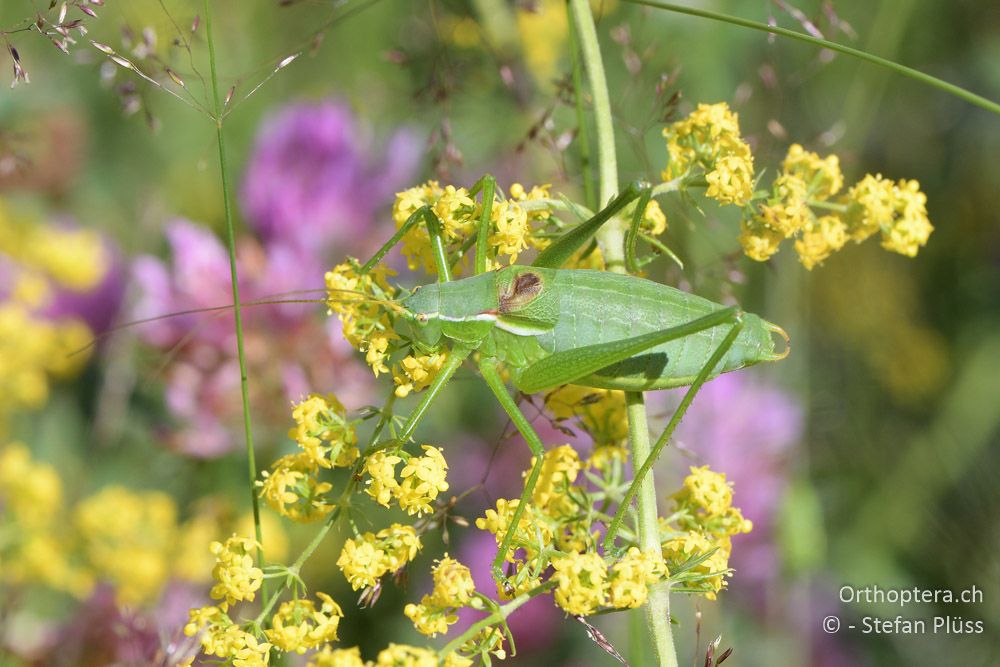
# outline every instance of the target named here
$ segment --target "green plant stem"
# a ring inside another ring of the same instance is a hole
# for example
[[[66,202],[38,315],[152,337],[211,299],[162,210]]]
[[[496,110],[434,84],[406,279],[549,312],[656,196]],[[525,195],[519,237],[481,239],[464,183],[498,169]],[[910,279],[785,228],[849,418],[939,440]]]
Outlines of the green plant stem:
[[[569,0],[569,7],[579,40],[584,63],[588,74],[597,130],[599,189],[600,202],[607,203],[619,191],[610,99],[592,12],[588,0]],[[678,664],[670,625],[669,602],[669,585],[662,583],[651,588],[646,609],[647,626],[661,667],[674,667]],[[641,481],[637,497],[639,546],[641,550],[659,552],[660,548],[654,475],[650,471]],[[633,463],[647,460],[650,451],[648,426],[642,392],[627,392],[629,439]],[[620,273],[625,273],[625,226],[621,219],[611,220],[596,233],[608,270]]]
[[[589,0],[568,0],[571,17],[586,70],[594,109],[597,144],[599,185],[598,192],[598,207],[607,204],[618,192],[618,177],[614,134],[609,95],[600,48]],[[620,220],[615,219],[606,224],[598,235],[598,241],[605,255],[605,261],[611,271],[620,266],[624,271],[624,229]]]
[[[669,594],[669,582],[663,581],[651,587],[645,611],[647,625],[652,636],[656,654],[660,667],[676,667],[678,663],[670,625]],[[650,470],[641,482],[637,495],[639,547],[643,553],[659,553],[661,549],[655,485],[653,481],[653,475]],[[625,392],[633,464],[648,460],[651,450],[644,397],[641,392]]]
[[[584,100],[582,76],[582,65],[578,48],[578,39],[576,33],[575,23],[571,20],[568,27],[569,45],[571,54],[572,68],[572,79],[580,149],[581,170],[583,177],[584,198],[587,206],[593,209],[599,208],[591,172],[591,153],[589,136],[584,109]]]
[[[440,650],[438,654],[442,658],[455,651],[485,628],[489,627],[498,622],[506,620],[513,612],[535,597],[546,592],[555,586],[555,582],[547,582],[518,596],[489,615],[472,625],[462,634],[451,641]]]
[[[858,49],[827,40],[818,38],[796,31],[721,13],[654,0],[625,0],[628,2],[701,18],[723,22],[796,40],[851,56],[883,67],[948,93],[994,114],[1000,116],[1000,104],[960,87],[920,71]]]
[[[203,0],[203,12],[206,36],[209,52],[213,104],[217,138],[230,270],[237,346],[245,440],[248,464],[248,478],[254,524],[255,536],[258,544],[257,555],[258,568],[264,566],[263,538],[260,520],[259,502],[255,487],[257,472],[251,422],[247,365],[244,344],[241,305],[235,247],[235,236],[229,177],[226,153],[215,49],[209,0]]]

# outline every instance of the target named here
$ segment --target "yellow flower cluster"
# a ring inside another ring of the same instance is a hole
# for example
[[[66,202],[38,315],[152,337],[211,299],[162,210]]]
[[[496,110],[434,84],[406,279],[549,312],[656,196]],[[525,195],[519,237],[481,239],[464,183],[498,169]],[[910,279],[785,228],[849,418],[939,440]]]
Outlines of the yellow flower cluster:
[[[911,257],[916,256],[918,250],[926,244],[933,227],[928,220],[926,208],[926,196],[920,190],[919,182],[912,180],[900,180],[894,184],[885,180],[879,175],[874,176],[868,175],[850,189],[847,195],[848,207],[845,219],[850,237],[858,243],[877,231],[881,231],[881,244],[884,249]]]
[[[360,650],[357,646],[347,649],[334,649],[329,646],[325,646],[322,650],[312,655],[306,667],[366,667],[366,663],[361,657]]]
[[[607,566],[603,558],[594,551],[584,553],[571,553],[565,556],[554,558],[551,563],[554,572],[552,579],[558,583],[553,597],[557,604],[569,614],[577,616],[583,616],[591,614],[607,604]]]
[[[74,319],[55,321],[37,317],[22,303],[7,301],[0,304],[0,393],[4,398],[0,407],[0,434],[6,432],[10,416],[21,410],[39,408],[49,399],[49,377],[62,378],[72,376],[82,367],[89,355],[85,353],[76,354],[93,338],[86,324]]]
[[[198,583],[212,582],[212,571],[216,564],[215,557],[206,549],[206,545],[226,534],[252,535],[255,530],[252,512],[247,512],[240,516],[234,515],[228,502],[221,498],[208,496],[200,500],[193,515],[180,525],[172,559],[172,576],[181,580]],[[261,513],[259,517],[262,529],[264,551],[269,562],[280,563],[288,556],[289,544],[279,518],[272,513]]]
[[[341,607],[327,594],[318,591],[317,596],[321,602],[318,609],[312,600],[297,599],[284,602],[271,619],[271,628],[265,631],[267,638],[274,647],[282,651],[302,654],[309,650],[338,639],[337,635],[340,619],[344,616]]]
[[[225,601],[228,606],[240,601],[252,601],[263,580],[263,571],[254,565],[254,557],[259,544],[253,539],[233,535],[224,544],[213,540],[208,549],[216,560],[211,575],[216,582],[210,592],[212,598]]]
[[[260,495],[273,510],[286,517],[298,522],[307,523],[320,520],[333,510],[334,506],[327,501],[326,495],[332,488],[332,483],[319,481],[318,476],[319,468],[306,451],[281,457],[272,465],[271,470],[262,472],[262,479],[256,482],[260,490]]]
[[[714,104],[701,104],[686,118],[676,122],[664,129],[669,157],[667,166],[662,175],[664,182],[679,178],[690,178],[703,175],[708,184],[706,195],[723,204],[745,205],[753,195],[754,176],[753,159],[749,146],[741,137],[737,114],[731,111],[725,102]]]
[[[344,338],[356,349],[365,353],[365,360],[376,376],[390,372],[389,360],[395,350],[394,344],[400,337],[393,331],[392,311],[382,306],[395,297],[395,291],[388,283],[389,270],[379,265],[368,274],[360,275],[358,263],[352,260],[338,265],[326,273],[325,280],[328,293],[328,304],[331,314],[336,313],[341,321]],[[422,391],[433,381],[447,358],[443,352],[430,352],[426,354],[410,353],[391,368],[397,397],[403,398],[414,392]],[[435,210],[444,212],[461,209],[459,202],[463,200],[459,192],[453,189],[442,195]],[[427,239],[425,227],[413,228],[404,240],[418,238],[420,229]],[[420,206],[409,200],[402,205],[397,198],[397,206]],[[459,229],[452,227],[452,233],[459,234]],[[428,239],[426,251],[430,252]]]
[[[601,461],[613,458],[624,460],[625,452],[623,446],[627,440],[628,432],[624,395],[623,391],[588,388],[576,385],[565,385],[545,395],[545,406],[557,422],[571,419],[575,419],[587,434],[592,437],[595,447],[595,456]],[[601,451],[606,447],[610,447],[617,451]]]
[[[327,303],[330,315],[336,313],[341,322],[344,337],[354,348],[365,353],[367,362],[377,377],[381,372],[388,372],[385,362],[390,353],[390,342],[398,337],[393,331],[391,316],[382,304],[394,298],[395,291],[388,282],[391,270],[380,264],[365,274],[360,273],[360,265],[353,259],[336,266],[325,274],[325,284],[327,292]]]
[[[85,291],[96,287],[107,272],[109,259],[100,237],[92,231],[60,228],[11,215],[0,199],[0,259],[8,270],[0,304],[0,394],[5,398],[0,407],[0,436],[7,431],[10,416],[20,410],[40,408],[48,399],[50,378],[66,378],[78,373],[90,355],[79,351],[92,339],[92,334],[84,322],[74,319],[52,320],[38,313],[50,303],[56,289]]]
[[[647,600],[648,587],[668,574],[660,553],[645,554],[632,547],[617,561],[608,562],[597,551],[595,521],[608,521],[592,505],[602,503],[583,487],[576,482],[584,467],[576,451],[568,444],[546,451],[534,492],[512,538],[512,548],[506,558],[515,568],[512,583],[516,592],[522,593],[539,585],[544,572],[551,565],[553,572],[549,580],[556,584],[554,595],[556,604],[572,615],[588,615],[605,608],[631,608],[640,606]],[[501,499],[476,522],[477,527],[493,534],[499,547],[506,535],[520,501]],[[598,474],[607,475],[607,469],[593,468]]]
[[[585,497],[585,490],[574,484],[583,467],[578,454],[569,444],[547,450],[543,458],[541,471],[530,502],[521,517],[512,538],[512,547],[506,559],[518,569],[514,584],[519,593],[538,585],[538,574],[544,569],[543,552],[551,545],[567,551],[586,551],[594,546],[594,537],[589,522],[580,519],[587,514],[587,508],[580,505],[580,499]],[[499,547],[508,531],[520,500],[497,499],[495,509],[488,509],[484,516],[476,520],[477,527],[492,533]],[[514,553],[516,549],[523,549],[525,557],[522,561]]]
[[[27,447],[17,442],[0,448],[0,526],[4,539],[0,544],[0,580],[19,585],[38,584],[82,598],[91,593],[95,581],[102,580],[115,586],[119,602],[130,605],[142,605],[156,602],[170,577],[201,583],[214,579],[220,596],[229,588],[236,598],[258,585],[259,570],[245,577],[250,560],[239,563],[232,548],[225,554],[223,544],[213,548],[219,553],[206,551],[206,545],[229,529],[252,531],[252,518],[229,516],[215,503],[203,503],[187,521],[178,526],[176,508],[171,497],[159,492],[137,492],[118,486],[108,486],[67,510],[63,500],[62,481],[52,466],[34,461]],[[276,519],[268,515],[262,517],[270,556],[279,562],[287,550],[287,541]],[[66,516],[73,517],[67,526]]]
[[[20,443],[11,443],[0,449],[0,526],[4,538],[0,543],[0,580],[21,585],[34,582],[81,597],[89,593],[93,586],[93,575],[70,559],[71,539],[65,529],[61,479],[51,466],[33,461],[27,447]]]
[[[269,664],[271,644],[267,642],[260,642],[254,634],[245,631],[230,618],[224,603],[219,606],[210,606],[189,610],[189,621],[184,628],[184,634],[190,637],[197,636],[204,654],[230,660],[234,666],[245,667],[262,667]],[[192,664],[193,659],[186,663]]]
[[[345,467],[352,465],[360,456],[354,425],[347,420],[345,408],[334,395],[313,394],[293,406],[292,416],[296,426],[290,431],[289,436],[294,439],[314,464],[322,468]]]
[[[659,554],[645,554],[633,546],[623,557],[609,568],[604,559],[597,552],[573,553],[553,559],[551,564],[554,570],[552,579],[557,585],[554,594],[555,602],[570,615],[584,616],[592,614],[604,607],[623,608],[636,608],[645,603],[648,597],[648,588],[665,576],[665,566]]]
[[[426,648],[390,643],[388,647],[380,651],[375,661],[364,661],[361,657],[359,647],[347,649],[334,649],[327,647],[313,655],[306,667],[471,667],[472,661],[453,652],[440,661],[436,652]]]
[[[881,230],[883,248],[912,257],[925,245],[933,228],[927,218],[926,199],[917,182],[902,180],[896,183],[868,174],[837,200],[832,200],[842,189],[844,183],[837,156],[832,154],[824,158],[793,143],[784,161],[781,174],[774,180],[770,197],[745,216],[741,224],[740,242],[747,256],[758,261],[765,261],[775,254],[785,239],[795,239],[794,246],[801,262],[808,270],[819,264],[850,241],[861,242]],[[819,209],[827,214],[817,215],[813,209]]]
[[[281,457],[271,466],[271,470],[262,472],[262,479],[256,483],[260,490],[260,496],[278,513],[295,521],[306,523],[320,520],[333,510],[333,505],[327,501],[326,495],[332,488],[332,483],[320,481],[319,474],[322,469],[351,466],[360,456],[354,424],[348,421],[343,405],[332,395],[313,394],[293,406],[292,415],[295,425],[289,432],[289,437],[294,438],[302,451]]]
[[[396,386],[395,393],[397,397],[404,398],[414,391],[421,391],[429,386],[445,363],[447,356],[445,352],[435,352],[425,355],[409,355],[401,360],[399,364],[393,369],[393,378]]]
[[[475,234],[483,209],[483,204],[475,200],[467,189],[448,185],[443,187],[436,181],[429,181],[423,184],[398,193],[393,208],[393,217],[397,227],[401,227],[421,208],[429,206],[441,223],[442,242],[449,256],[458,256],[462,247]],[[548,198],[548,186],[535,187],[529,191],[519,184],[514,184],[511,188],[509,200],[498,196],[491,204],[491,231],[489,243],[497,258],[491,265],[497,267],[502,256],[511,264],[530,244],[537,247],[533,235],[533,223],[544,223],[550,216],[547,210],[530,210],[524,206],[524,202]],[[433,252],[428,231],[424,221],[420,221],[403,236],[401,250],[411,270],[422,269],[430,274],[436,273]]]
[[[347,540],[336,563],[354,590],[376,586],[380,578],[386,574],[398,571],[415,557],[422,545],[413,527],[394,523],[388,528],[382,530],[375,534],[367,532],[357,538]]]
[[[438,561],[433,571],[434,588],[431,593],[423,596],[419,604],[407,604],[403,613],[412,620],[418,632],[432,637],[446,633],[449,625],[455,623],[458,618],[455,611],[459,608],[469,605],[475,592],[475,588],[470,569],[446,554],[444,558]]]
[[[396,480],[395,467],[404,460],[402,456],[382,450],[377,451],[368,457],[365,463],[365,470],[369,477],[366,491],[377,503],[389,508],[391,499],[396,498],[400,507],[410,515],[430,514],[433,510],[433,502],[438,495],[449,488],[446,477],[448,467],[441,448],[423,444],[424,456],[409,456],[400,474],[401,483]]]
[[[170,574],[170,555],[176,536],[177,521],[175,504],[169,496],[158,491],[134,492],[120,486],[108,486],[78,504],[74,513],[74,523],[82,542],[83,551],[98,577],[116,585],[118,597],[122,602],[134,604],[155,599]]]
[[[673,571],[684,570],[687,562],[701,558],[700,562],[686,570],[691,577],[690,587],[699,590],[712,600],[725,585],[725,577],[729,576],[728,561],[731,550],[731,536],[752,531],[752,522],[743,518],[739,509],[733,506],[733,489],[723,473],[714,472],[707,466],[691,467],[682,488],[672,496],[675,505],[672,525],[661,521],[661,530],[669,536],[662,544],[664,557]]]
[[[81,292],[92,289],[98,285],[107,271],[109,259],[99,234],[90,230],[61,228],[50,225],[35,224],[28,220],[15,220],[0,200],[0,253],[11,257],[30,275],[45,277],[62,287]]]
[[[653,236],[657,236],[666,231],[668,225],[666,216],[659,204],[655,199],[650,199],[647,203],[640,225],[642,230]]]

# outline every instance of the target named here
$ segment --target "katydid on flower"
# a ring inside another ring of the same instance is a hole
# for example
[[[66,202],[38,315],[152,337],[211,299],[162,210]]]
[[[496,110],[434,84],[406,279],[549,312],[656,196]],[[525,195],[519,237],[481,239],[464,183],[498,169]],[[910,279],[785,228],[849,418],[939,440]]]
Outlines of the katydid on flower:
[[[481,190],[483,204],[476,235],[475,275],[453,280],[442,240],[442,225],[430,206],[420,207],[359,271],[368,274],[415,224],[427,226],[439,282],[415,288],[394,307],[396,334],[422,349],[447,350],[447,359],[396,437],[397,444],[407,441],[432,402],[471,353],[478,352],[477,366],[480,374],[534,454],[534,463],[491,569],[496,580],[511,591],[502,568],[512,548],[512,538],[539,479],[544,451],[542,442],[502,379],[501,368],[507,371],[514,388],[528,395],[568,384],[636,392],[685,386],[691,387],[645,461],[636,461],[633,481],[605,535],[604,546],[612,549],[623,517],[641,481],[663,449],[701,384],[717,375],[762,362],[782,359],[788,354],[787,337],[782,329],[758,317],[643,278],[601,271],[561,268],[603,225],[636,202],[626,243],[628,267],[635,268],[634,240],[650,191],[649,185],[631,184],[605,208],[546,248],[531,265],[515,265],[487,271],[491,212],[496,183],[487,175],[469,191],[473,197]],[[776,353],[773,333],[785,338],[786,349]]]
[[[602,271],[561,268],[591,241],[597,229],[632,206],[632,220],[625,237],[626,267],[636,272],[635,243],[643,212],[650,197],[650,186],[636,183],[627,187],[602,210],[569,231],[540,253],[531,265],[514,265],[488,271],[492,209],[484,204],[476,227],[474,276],[454,280],[444,247],[442,223],[429,205],[417,209],[357,273],[370,276],[392,248],[416,225],[426,226],[439,282],[413,288],[400,299],[375,298],[363,290],[329,288],[328,303],[373,304],[391,311],[394,334],[419,351],[446,351],[445,361],[393,439],[372,442],[367,453],[400,446],[409,441],[430,406],[465,361],[476,351],[479,373],[532,451],[534,463],[492,566],[493,576],[509,593],[511,588],[501,568],[513,549],[513,535],[535,490],[542,468],[544,449],[541,440],[507,387],[500,371],[505,369],[515,389],[525,394],[548,391],[567,384],[596,388],[638,392],[687,386],[688,390],[645,461],[634,461],[635,475],[604,536],[604,550],[614,549],[616,535],[641,481],[663,450],[702,383],[718,375],[762,362],[779,360],[788,355],[786,332],[759,317],[644,278]],[[494,200],[496,184],[486,175],[469,191],[471,197],[481,193],[483,203]],[[785,339],[786,349],[776,353],[774,333]],[[261,305],[286,301],[266,299],[243,304]],[[222,311],[230,306],[197,310]]]

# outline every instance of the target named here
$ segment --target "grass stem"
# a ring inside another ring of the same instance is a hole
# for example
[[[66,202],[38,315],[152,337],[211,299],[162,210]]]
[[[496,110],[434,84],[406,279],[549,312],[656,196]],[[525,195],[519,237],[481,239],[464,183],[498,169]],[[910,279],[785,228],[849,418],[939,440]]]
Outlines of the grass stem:
[[[254,524],[255,537],[258,543],[257,558],[258,567],[264,567],[263,538],[260,520],[259,502],[255,486],[257,475],[250,410],[248,374],[245,350],[241,303],[235,245],[235,235],[230,180],[227,160],[222,109],[217,70],[217,62],[209,0],[203,0],[203,15],[209,55],[212,88],[213,118],[216,130],[228,249],[234,313],[244,429],[248,468],[248,480]]]

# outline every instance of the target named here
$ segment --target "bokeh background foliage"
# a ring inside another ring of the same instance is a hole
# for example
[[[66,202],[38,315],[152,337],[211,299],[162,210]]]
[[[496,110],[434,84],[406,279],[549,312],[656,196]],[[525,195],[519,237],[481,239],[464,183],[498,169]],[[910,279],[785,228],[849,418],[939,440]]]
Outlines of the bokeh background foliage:
[[[754,32],[606,1],[599,26],[612,91],[622,180],[656,177],[667,159],[660,129],[701,102],[729,101],[760,164],[777,166],[791,142],[839,155],[849,182],[867,172],[920,180],[936,232],[915,261],[868,246],[850,246],[810,273],[787,251],[763,266],[741,257],[733,215],[706,202],[703,214],[668,200],[666,239],[686,264],[654,263],[651,275],[717,300],[735,299],[788,329],[794,352],[784,364],[713,382],[659,476],[675,482],[687,465],[708,461],[736,482],[736,503],[759,501],[758,537],[734,538],[734,578],[719,602],[676,602],[679,642],[694,646],[693,607],[701,612],[702,633],[734,647],[740,664],[992,664],[1000,618],[1000,499],[994,482],[1000,466],[1000,380],[1000,219],[1000,121],[981,110],[865,64]],[[472,23],[492,2],[301,2],[215,2],[222,80],[242,97],[291,53],[304,53],[229,115],[226,126],[244,238],[256,245],[264,224],[253,210],[252,191],[268,187],[292,197],[298,172],[278,167],[253,181],[249,167],[271,133],[309,131],[309,120],[280,120],[288,104],[333,105],[351,113],[330,131],[348,136],[333,152],[356,165],[350,176],[367,187],[328,192],[335,209],[315,273],[286,277],[292,266],[264,262],[258,294],[279,274],[288,290],[322,286],[322,270],[349,253],[364,255],[390,234],[392,192],[431,176],[468,186],[484,172],[581,196],[583,185],[568,78],[566,33],[557,2],[513,2],[513,22],[486,33]],[[0,195],[8,218],[100,231],[123,267],[144,254],[184,270],[176,219],[194,224],[187,252],[212,254],[209,233],[223,228],[211,121],[114,65],[82,38],[65,56],[35,32],[9,34],[32,81],[0,95]],[[169,394],[199,391],[176,377],[174,346],[137,327],[104,339],[76,378],[53,382],[45,407],[13,415],[3,437],[29,443],[33,457],[56,467],[69,505],[111,484],[168,493],[184,521],[210,495],[223,525],[248,511],[240,449],[218,456],[197,451],[203,440],[178,438],[202,413],[179,409]],[[1000,94],[1000,9],[985,2],[795,3],[826,34],[997,98]],[[350,352],[329,342],[318,306],[280,315],[248,314],[248,336],[258,344],[255,422],[262,466],[283,453],[289,368],[299,369],[320,391],[355,382],[359,406],[378,401],[370,380],[352,374]],[[41,651],[52,664],[102,664],[116,638],[82,630],[108,611],[99,599],[71,605],[66,597],[32,588],[26,617],[4,591],[2,646],[60,641],[64,651]],[[478,382],[466,374],[436,408],[423,439],[454,448],[453,488],[477,483],[505,426]],[[126,54],[147,39],[150,54],[172,65],[199,100],[205,93],[172,40],[176,29],[158,1],[138,0],[101,7],[86,36]],[[829,613],[848,618],[895,614],[983,619],[985,634],[900,636],[823,635],[819,621]],[[528,635],[514,661],[520,664],[597,664],[610,659],[555,610],[531,610],[541,636]],[[983,590],[982,604],[896,608],[838,604],[837,589],[844,584]],[[415,639],[400,611],[405,595],[388,587],[377,608],[345,619],[341,637],[370,654],[390,639]],[[333,562],[340,545],[329,543],[306,573],[344,602],[351,596]],[[527,462],[523,445],[505,440],[489,477],[499,494]],[[783,3],[714,4],[713,8],[801,28]],[[297,332],[283,376],[260,371],[278,326]],[[132,320],[147,291],[123,269],[124,303],[114,321]],[[194,283],[203,301],[182,295],[153,304],[224,304],[228,285]],[[0,6],[0,30],[33,14],[38,3],[14,0]],[[485,560],[483,546],[453,527],[449,549]],[[184,31],[201,3],[163,0]],[[239,440],[233,402],[211,427]],[[603,627],[612,642],[627,644],[626,625]],[[478,516],[487,499],[471,496],[461,513]],[[222,380],[212,399],[237,398]],[[204,47],[195,34],[192,51],[203,67]],[[249,257],[270,251],[266,244],[245,247]],[[233,368],[220,362],[200,381]],[[309,537],[286,527],[293,545]]]

